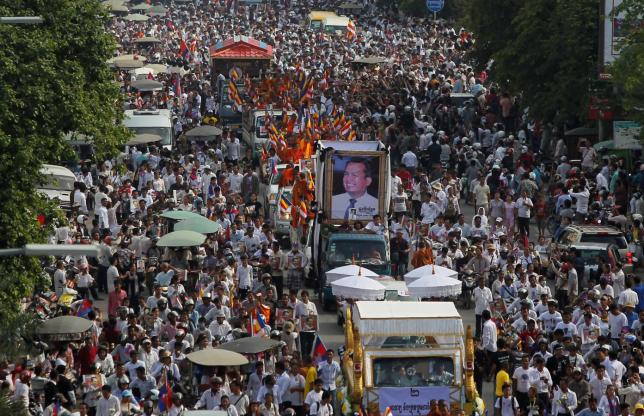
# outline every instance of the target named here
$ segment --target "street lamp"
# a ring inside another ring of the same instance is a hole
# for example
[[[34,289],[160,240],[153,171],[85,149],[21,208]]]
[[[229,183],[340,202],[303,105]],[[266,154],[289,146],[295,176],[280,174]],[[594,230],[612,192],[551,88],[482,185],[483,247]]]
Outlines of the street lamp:
[[[27,244],[23,247],[19,248],[0,249],[0,257],[15,256],[77,256],[98,257],[99,253],[98,247],[94,245],[70,245],[32,244]]]
[[[6,16],[4,17],[0,17],[0,24],[26,25],[37,24],[41,24],[45,21],[42,17],[38,16]]]

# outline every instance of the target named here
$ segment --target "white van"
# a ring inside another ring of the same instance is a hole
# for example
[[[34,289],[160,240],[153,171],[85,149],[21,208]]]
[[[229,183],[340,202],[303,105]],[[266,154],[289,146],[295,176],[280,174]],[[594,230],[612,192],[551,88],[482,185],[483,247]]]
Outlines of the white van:
[[[41,167],[41,173],[44,175],[45,179],[44,183],[40,184],[37,189],[49,199],[52,200],[56,199],[60,201],[60,207],[67,210],[71,210],[71,198],[74,191],[74,183],[76,180],[74,173],[70,170],[62,166],[45,164]]]
[[[162,137],[161,144],[164,148],[171,149],[173,145],[173,128],[171,112],[167,109],[157,109],[153,110],[126,110],[125,113],[124,125],[135,134],[153,134]]]

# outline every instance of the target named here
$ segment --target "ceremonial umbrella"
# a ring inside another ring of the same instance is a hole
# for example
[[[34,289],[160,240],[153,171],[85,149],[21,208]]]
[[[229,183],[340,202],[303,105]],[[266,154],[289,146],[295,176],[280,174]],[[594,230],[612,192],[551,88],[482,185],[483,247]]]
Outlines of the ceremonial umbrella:
[[[408,285],[416,280],[429,275],[437,277],[448,277],[455,278],[458,276],[458,272],[448,268],[440,266],[431,265],[427,265],[415,269],[411,271],[404,275],[405,281]]]
[[[450,277],[434,275],[426,275],[407,285],[408,291],[410,296],[414,296],[422,298],[434,298],[456,296],[461,294],[462,282],[457,279]]]
[[[358,265],[353,265],[353,264],[335,268],[330,270],[326,272],[326,283],[329,284],[339,279],[349,276],[354,276],[359,274],[366,277],[378,277],[378,275],[372,271]]]
[[[194,364],[205,366],[235,366],[248,364],[248,359],[239,353],[220,348],[207,348],[202,350],[193,352],[186,356],[187,359]]]
[[[365,276],[358,275],[341,278],[331,283],[333,295],[340,297],[366,301],[380,300],[384,299],[385,291],[385,286],[375,280]]]
[[[198,246],[204,243],[205,239],[206,239],[205,235],[192,231],[184,230],[179,231],[175,231],[167,234],[161,237],[157,242],[157,246],[162,247],[185,247]]]

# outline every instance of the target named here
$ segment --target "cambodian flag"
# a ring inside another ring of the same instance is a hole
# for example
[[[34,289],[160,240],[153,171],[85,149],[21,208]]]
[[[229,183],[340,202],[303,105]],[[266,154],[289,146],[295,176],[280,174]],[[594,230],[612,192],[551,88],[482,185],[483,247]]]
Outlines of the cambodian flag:
[[[84,318],[87,318],[88,314],[92,311],[93,311],[93,306],[91,301],[87,299],[84,299],[81,304],[77,311],[76,316]]]
[[[327,352],[327,350],[319,335],[316,335],[316,339],[313,348],[312,353],[312,357],[315,363],[316,362],[320,362],[325,359]]]
[[[160,412],[164,412],[170,409],[172,405],[172,390],[169,381],[167,371],[165,371],[165,382],[163,386],[159,390],[159,399],[158,406]]]
[[[54,403],[52,411],[52,416],[59,416],[61,411],[61,407],[60,400],[56,400]]]

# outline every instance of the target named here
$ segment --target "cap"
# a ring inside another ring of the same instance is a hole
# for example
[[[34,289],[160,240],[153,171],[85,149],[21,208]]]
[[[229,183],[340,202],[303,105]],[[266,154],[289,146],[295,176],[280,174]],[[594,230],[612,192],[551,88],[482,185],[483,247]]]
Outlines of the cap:
[[[215,313],[215,317],[218,318],[220,317],[225,318],[225,313],[221,310],[217,310]]]
[[[133,396],[132,391],[128,390],[123,390],[121,394],[122,394],[122,398],[132,398]]]
[[[503,219],[501,217],[497,217],[496,220],[496,222],[503,222]]]
[[[221,378],[219,377],[215,377],[211,378],[211,383],[214,384],[223,384],[223,382]]]
[[[600,346],[600,349],[603,349],[607,351],[611,351],[612,349],[612,347],[608,344],[604,344]]]
[[[642,403],[637,403],[634,407],[634,409],[635,411],[640,410],[644,410],[644,404]]]
[[[560,344],[558,343],[553,345],[553,350],[556,350],[563,349],[563,346]]]
[[[577,367],[576,366],[573,370],[573,373],[580,373],[582,372],[581,368]]]
[[[158,389],[152,389],[148,392],[150,393],[150,400],[157,400],[159,399],[159,395],[160,393]],[[147,403],[146,404],[147,406]]]

